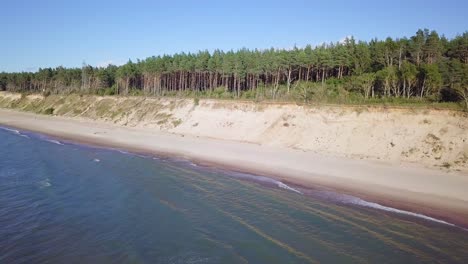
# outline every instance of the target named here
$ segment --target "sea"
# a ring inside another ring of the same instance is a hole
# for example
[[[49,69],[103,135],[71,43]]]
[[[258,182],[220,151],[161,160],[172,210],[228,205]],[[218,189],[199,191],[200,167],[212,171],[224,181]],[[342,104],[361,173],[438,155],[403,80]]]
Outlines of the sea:
[[[132,153],[119,149],[102,148],[64,141],[52,137],[0,126],[0,263],[284,263],[468,263],[468,230],[443,220],[386,206],[352,196],[322,189],[306,189],[285,183],[264,175],[254,175],[198,165],[187,160]]]

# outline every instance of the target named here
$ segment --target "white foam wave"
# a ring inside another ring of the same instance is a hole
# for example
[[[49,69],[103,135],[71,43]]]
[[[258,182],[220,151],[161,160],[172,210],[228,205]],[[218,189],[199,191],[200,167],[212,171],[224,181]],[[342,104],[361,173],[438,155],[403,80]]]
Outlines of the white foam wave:
[[[278,187],[281,188],[291,191],[295,192],[299,194],[302,194],[302,192],[300,192],[300,191],[289,186],[279,181],[278,182]]]
[[[10,132],[14,133],[15,134],[20,135],[21,133],[17,130],[4,127],[0,127],[0,129]]]
[[[51,185],[49,178],[46,178],[46,179],[39,182],[38,183],[41,188],[43,188],[50,187]]]
[[[322,190],[320,191],[314,191],[311,193],[307,193],[320,198],[334,201],[345,204],[350,204],[359,206],[366,207],[378,210],[381,210],[393,213],[405,215],[422,219],[446,225],[460,228],[464,230],[464,231],[468,231],[468,230],[462,227],[446,221],[432,217],[426,215],[404,210],[399,209],[382,205],[374,202],[370,202],[357,197],[345,194],[335,193],[337,192],[327,191]]]
[[[61,145],[65,145],[59,141],[51,139],[47,139],[46,141],[56,144]]]
[[[299,194],[303,194],[302,192],[285,184],[282,182],[269,177],[259,176],[242,173],[230,173],[228,174],[234,177],[253,181],[269,184],[271,184],[278,187],[279,188],[294,192]]]
[[[93,161],[96,162],[100,162],[100,159],[95,158]]]
[[[366,201],[356,197],[352,197],[346,202],[348,203],[362,206],[386,211],[400,214],[407,215],[439,223],[451,226],[455,226],[457,225],[448,222],[421,214],[403,210],[385,206],[377,203]]]
[[[20,136],[26,138],[28,138],[29,140],[30,137],[26,135],[21,133],[19,130],[7,128],[5,127],[0,127],[0,129],[7,131]]]

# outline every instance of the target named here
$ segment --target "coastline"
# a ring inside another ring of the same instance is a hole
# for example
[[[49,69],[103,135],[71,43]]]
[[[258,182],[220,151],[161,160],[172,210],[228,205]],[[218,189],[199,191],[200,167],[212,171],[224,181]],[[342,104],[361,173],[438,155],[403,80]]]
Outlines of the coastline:
[[[107,123],[82,119],[40,115],[0,109],[0,124],[11,127],[41,133],[71,141],[107,147],[122,148],[134,152],[180,157],[203,165],[221,167],[231,170],[261,175],[267,175],[286,183],[305,187],[330,189],[384,205],[400,209],[419,213],[447,221],[464,227],[468,227],[468,178],[466,174],[455,172],[447,172],[437,169],[430,169],[412,164],[393,165],[389,163],[324,156],[311,152],[287,148],[268,146],[257,144],[166,133],[145,128],[133,128],[114,125]]]

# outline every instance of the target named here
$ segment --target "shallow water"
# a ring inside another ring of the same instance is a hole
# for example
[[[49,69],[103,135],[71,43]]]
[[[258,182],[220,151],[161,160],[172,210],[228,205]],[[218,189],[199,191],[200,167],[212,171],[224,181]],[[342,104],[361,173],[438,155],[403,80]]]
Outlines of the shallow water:
[[[186,161],[128,154],[122,151],[89,147],[63,142],[40,135],[12,130],[0,129],[0,263],[266,263],[344,263],[361,262],[384,263],[413,263],[424,262],[465,263],[468,258],[468,232],[458,227],[406,212],[398,211],[352,197],[324,191],[299,189],[269,178],[200,167]]]

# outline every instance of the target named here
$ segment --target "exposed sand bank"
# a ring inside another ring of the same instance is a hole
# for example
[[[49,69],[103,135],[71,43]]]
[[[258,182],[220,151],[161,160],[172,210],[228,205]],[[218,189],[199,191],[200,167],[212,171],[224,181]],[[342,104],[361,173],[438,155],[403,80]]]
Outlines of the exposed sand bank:
[[[322,155],[372,160],[394,165],[409,162],[431,168],[446,168],[468,172],[468,117],[466,113],[443,110],[411,109],[388,109],[381,107],[359,107],[303,106],[292,104],[274,104],[231,101],[158,98],[132,97],[108,97],[71,95],[67,96],[53,95],[45,98],[40,95],[22,96],[18,94],[0,92],[0,107],[38,113],[43,113],[49,108],[53,108],[55,115],[101,121],[128,127],[143,128],[150,130],[224,140],[230,140],[318,153]]]
[[[211,164],[253,173],[271,175],[284,181],[300,185],[328,187],[402,209],[418,212],[451,222],[467,226],[468,212],[468,175],[463,171],[447,171],[426,168],[412,164],[401,162],[397,165],[391,163],[366,160],[352,159],[330,155],[323,155],[304,149],[294,148],[279,144],[263,144],[259,142],[252,143],[235,141],[232,137],[226,136],[227,141],[196,134],[196,129],[191,134],[171,134],[155,127],[138,125],[130,127],[82,118],[73,118],[39,115],[0,109],[0,124],[56,136],[61,138],[113,147],[121,147],[136,151],[179,156],[206,164]],[[195,126],[189,127],[186,123],[185,127],[181,124],[167,130],[173,132],[191,131]],[[200,122],[213,122],[208,112],[207,116],[196,118]],[[228,129],[233,134],[243,134],[242,130],[232,128]],[[218,126],[212,123],[211,130],[217,130]],[[457,136],[463,139],[467,134]],[[193,117],[185,117],[191,121]],[[329,120],[330,125],[335,120]],[[273,140],[271,137],[263,140]],[[460,124],[463,128],[467,124]],[[294,133],[289,136],[295,138]],[[216,120],[221,117],[212,117]]]

